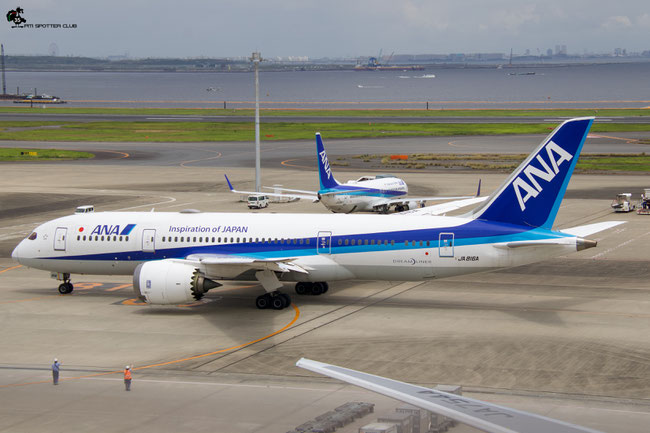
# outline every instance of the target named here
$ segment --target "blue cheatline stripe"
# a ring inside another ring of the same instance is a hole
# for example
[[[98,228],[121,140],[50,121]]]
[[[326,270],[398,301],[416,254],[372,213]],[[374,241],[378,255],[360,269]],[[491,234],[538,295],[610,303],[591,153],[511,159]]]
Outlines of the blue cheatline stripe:
[[[123,236],[129,235],[136,225],[137,224],[129,224],[125,226],[125,228],[121,231],[120,235]]]
[[[459,226],[433,229],[424,229],[332,236],[330,245],[333,254],[413,250],[423,248],[438,248],[440,233],[454,233],[454,246],[468,246],[504,242],[525,241],[571,237],[570,235],[537,228],[533,229],[521,226],[475,220]],[[309,240],[309,244],[285,240],[285,243],[258,242],[210,245],[198,245],[170,248],[161,247],[165,243],[157,242],[156,253],[149,253],[136,250],[132,251],[55,257],[45,257],[45,259],[72,260],[121,261],[138,261],[159,260],[165,258],[177,258],[181,259],[193,254],[238,255],[261,259],[268,259],[317,255],[317,237],[303,238]],[[350,245],[353,238],[357,245]],[[430,241],[430,246],[426,246],[426,241]],[[373,239],[377,244],[370,244]],[[389,245],[383,245],[386,240]],[[423,240],[423,246],[418,242]],[[348,239],[349,245],[344,244]],[[415,246],[411,241],[416,241]]]
[[[330,193],[335,193],[340,196],[347,195],[353,196],[357,195],[362,196],[385,197],[394,197],[403,195],[407,192],[396,190],[391,190],[371,189],[362,187],[358,187],[346,185],[340,185],[334,188],[327,188],[317,191],[322,195]]]

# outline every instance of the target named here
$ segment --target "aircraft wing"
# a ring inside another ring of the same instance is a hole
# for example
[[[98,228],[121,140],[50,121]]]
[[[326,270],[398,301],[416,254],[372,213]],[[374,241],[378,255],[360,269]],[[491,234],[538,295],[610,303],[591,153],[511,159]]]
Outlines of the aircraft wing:
[[[292,194],[272,193],[266,192],[262,193],[258,192],[237,190],[233,187],[226,174],[225,176],[228,186],[231,192],[241,194],[263,194],[267,196],[276,197],[291,198],[295,198],[311,200],[318,203],[319,199],[316,193],[310,194]],[[303,191],[306,193],[312,193],[307,191]]]
[[[279,187],[270,187],[264,186],[261,188],[267,189],[283,191],[300,193],[305,194],[316,196],[317,196],[318,192],[316,191],[299,190],[295,189],[291,189]]]
[[[453,201],[436,205],[428,206],[427,207],[414,209],[398,213],[395,215],[439,215],[468,206],[473,205],[484,201],[489,197],[485,196],[486,197],[476,197]]]
[[[357,371],[302,358],[297,362],[296,366],[318,373],[388,396],[413,405],[448,417],[488,433],[603,433],[592,429],[571,424],[550,418],[470,398],[431,389]]]
[[[286,272],[293,271],[301,273],[309,273],[307,268],[298,265],[294,263],[295,258],[271,259],[262,259],[253,257],[233,255],[201,254],[194,254],[187,257],[185,260],[204,267],[209,276],[218,277],[230,277],[239,275],[250,270],[267,270],[279,272]]]

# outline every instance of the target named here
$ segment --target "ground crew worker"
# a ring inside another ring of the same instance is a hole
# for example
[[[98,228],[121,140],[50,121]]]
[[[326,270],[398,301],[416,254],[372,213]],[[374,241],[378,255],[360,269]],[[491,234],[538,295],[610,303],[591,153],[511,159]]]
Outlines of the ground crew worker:
[[[124,375],[125,391],[130,391],[131,382],[132,380],[132,376],[131,369],[129,365],[125,366]]]
[[[59,378],[60,364],[57,358],[55,358],[53,363],[51,367],[52,371],[53,379],[53,383],[54,385],[58,385]]]

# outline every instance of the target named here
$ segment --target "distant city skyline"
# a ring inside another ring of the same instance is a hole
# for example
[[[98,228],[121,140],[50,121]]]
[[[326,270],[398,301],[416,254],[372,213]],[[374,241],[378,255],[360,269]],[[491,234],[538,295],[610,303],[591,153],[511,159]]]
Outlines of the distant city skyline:
[[[257,49],[266,57],[350,58],[377,55],[381,48],[385,54],[508,53],[512,47],[514,54],[545,55],[549,51],[565,45],[567,54],[641,52],[650,49],[650,5],[638,0],[624,0],[617,2],[579,0],[534,2],[522,0],[496,0],[492,2],[477,0],[333,0],[326,2],[311,0],[219,0],[211,2],[188,0],[181,3],[164,0],[96,2],[89,3],[78,0],[29,0],[19,3],[28,24],[60,24],[69,26],[42,28],[12,28],[10,21],[0,25],[0,41],[4,43],[7,54],[47,55],[55,45],[59,55],[104,57],[128,54],[132,58],[163,57],[242,57]]]

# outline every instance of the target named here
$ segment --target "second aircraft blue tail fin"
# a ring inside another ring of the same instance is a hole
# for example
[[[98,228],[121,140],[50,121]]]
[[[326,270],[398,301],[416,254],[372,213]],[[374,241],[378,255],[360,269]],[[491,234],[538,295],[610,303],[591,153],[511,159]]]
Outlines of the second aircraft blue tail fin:
[[[332,172],[331,168],[322,140],[320,133],[316,133],[317,157],[319,170],[320,188],[321,190],[330,189],[340,185],[335,179]]]
[[[570,179],[594,118],[590,117],[567,120],[555,129],[529,156],[513,173],[496,192],[492,194],[484,204],[471,213],[474,218],[484,220],[551,229]]]

